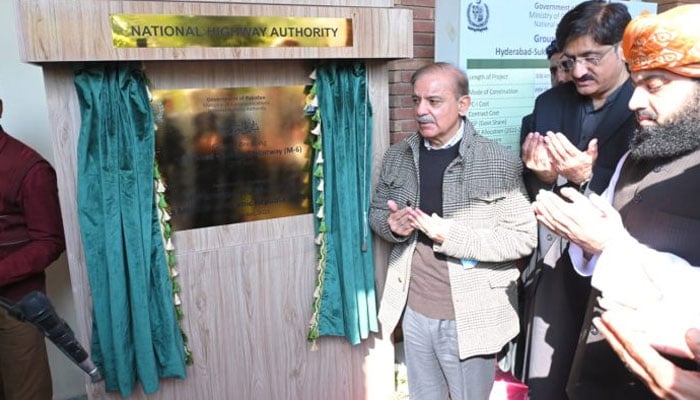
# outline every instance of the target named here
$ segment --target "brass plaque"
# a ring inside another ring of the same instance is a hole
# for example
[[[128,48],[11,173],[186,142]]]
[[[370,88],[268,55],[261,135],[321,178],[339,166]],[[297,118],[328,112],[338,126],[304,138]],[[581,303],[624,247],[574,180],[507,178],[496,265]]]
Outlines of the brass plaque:
[[[209,89],[153,90],[153,105],[156,122],[156,158],[167,188],[166,197],[171,209],[173,229],[180,230],[295,215],[312,212],[310,188],[310,147],[308,143],[309,120],[303,114],[307,87],[303,86],[255,87]]]
[[[352,18],[267,17],[230,16],[165,15],[157,14],[110,14],[110,21],[114,48],[136,48],[140,47],[163,48],[206,47],[352,47],[353,40]]]

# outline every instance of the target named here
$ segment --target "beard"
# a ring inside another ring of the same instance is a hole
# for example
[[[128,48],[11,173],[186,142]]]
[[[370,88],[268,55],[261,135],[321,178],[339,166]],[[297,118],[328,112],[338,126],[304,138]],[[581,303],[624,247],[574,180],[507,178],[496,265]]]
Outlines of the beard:
[[[630,157],[639,160],[646,160],[674,158],[688,153],[700,147],[700,87],[698,87],[687,104],[668,122],[662,125],[647,127],[639,127],[635,132],[630,143]]]

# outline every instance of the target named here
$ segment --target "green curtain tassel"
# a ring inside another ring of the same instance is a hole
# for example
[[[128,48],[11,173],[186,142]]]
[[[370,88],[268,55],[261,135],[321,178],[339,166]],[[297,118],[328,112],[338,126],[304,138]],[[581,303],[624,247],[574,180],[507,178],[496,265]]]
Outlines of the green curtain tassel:
[[[314,170],[314,176],[318,178],[323,178],[323,167],[324,166],[320,165]]]
[[[319,232],[323,232],[323,233],[327,232],[327,228],[325,223],[326,222],[322,220],[319,225]]]
[[[316,204],[321,205],[325,204],[324,203],[324,196],[322,192],[318,197],[316,201]]]
[[[175,254],[173,251],[169,251],[167,255],[167,259],[169,268],[171,271],[171,279],[175,280],[173,279],[176,277],[172,275],[172,271],[173,269],[177,264],[177,259]]]
[[[312,329],[311,329],[308,336],[308,340],[311,341],[315,340],[319,337],[318,332],[318,328],[316,327]]]

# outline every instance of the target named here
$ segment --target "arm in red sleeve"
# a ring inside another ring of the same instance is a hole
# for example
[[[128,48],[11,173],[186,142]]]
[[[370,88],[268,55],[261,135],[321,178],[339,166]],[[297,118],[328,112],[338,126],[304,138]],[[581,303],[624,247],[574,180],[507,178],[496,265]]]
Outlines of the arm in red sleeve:
[[[18,201],[24,214],[28,230],[29,242],[13,251],[0,261],[0,287],[19,281],[42,271],[50,265],[65,250],[65,242],[59,202],[56,175],[52,167],[47,162],[43,161],[33,166],[26,174],[18,194]]]

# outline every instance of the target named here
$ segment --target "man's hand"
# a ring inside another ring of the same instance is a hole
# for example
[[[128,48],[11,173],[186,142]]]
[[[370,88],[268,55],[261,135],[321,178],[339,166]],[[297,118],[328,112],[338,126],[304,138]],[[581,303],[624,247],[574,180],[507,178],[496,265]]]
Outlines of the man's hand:
[[[549,191],[540,190],[533,205],[537,219],[553,232],[577,244],[586,252],[590,254],[599,254],[604,248],[606,243],[617,235],[625,233],[619,213],[614,208],[598,195],[594,194],[587,198],[574,189],[569,187],[561,188],[561,194],[564,199]]]
[[[567,139],[565,135],[561,133],[548,132],[544,141],[555,171],[574,184],[579,185],[592,177],[592,169],[598,154],[597,139],[590,140],[586,151],[581,151]]]
[[[411,207],[406,207],[402,209],[399,209],[397,203],[392,200],[388,200],[387,203],[390,213],[387,221],[390,229],[395,235],[402,236],[406,236],[410,234],[414,231],[410,214]]]
[[[599,303],[606,311],[606,318],[616,321],[618,325],[624,326],[627,331],[633,332],[646,341],[659,352],[679,357],[694,358],[694,354],[686,342],[686,332],[694,326],[698,325],[698,315],[693,308],[688,309],[687,303],[681,304],[676,303],[654,302],[650,304],[642,304],[636,307],[629,307],[621,303],[617,303],[613,300],[606,298],[603,292],[603,297],[599,299]]]
[[[527,136],[523,143],[521,150],[521,158],[526,168],[530,169],[543,183],[552,184],[556,181],[557,176],[557,172],[551,162],[549,153],[545,144],[544,137],[537,132],[530,132]]]
[[[593,322],[631,372],[635,373],[659,398],[677,400],[700,400],[700,373],[681,369],[663,357],[651,346],[649,342],[628,326],[618,315],[606,312],[599,318],[595,318]],[[700,329],[689,329],[685,335],[686,343],[696,361],[700,360]]]
[[[418,208],[410,210],[410,215],[412,226],[418,229],[435,242],[439,244],[443,243],[447,236],[452,223],[452,221],[444,219],[436,214],[434,213],[430,216]]]

